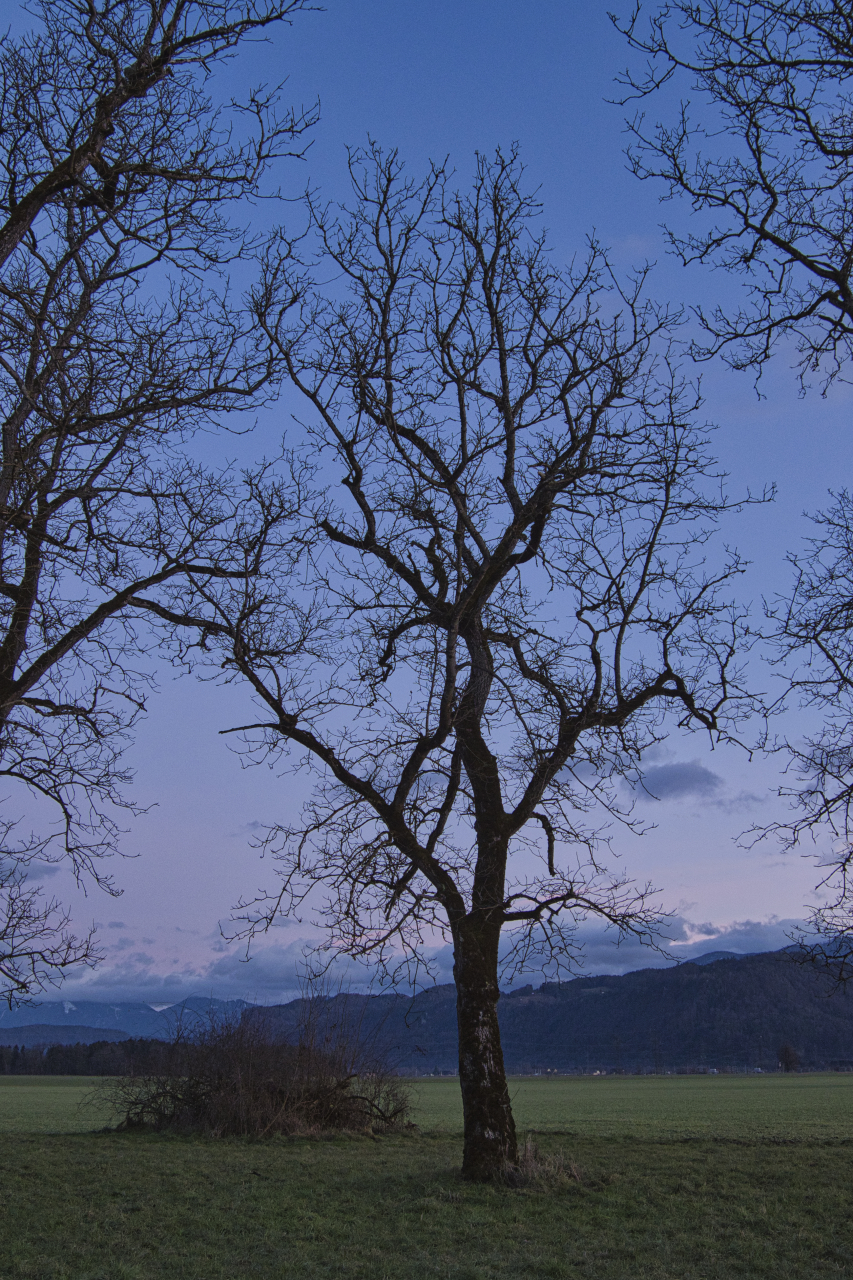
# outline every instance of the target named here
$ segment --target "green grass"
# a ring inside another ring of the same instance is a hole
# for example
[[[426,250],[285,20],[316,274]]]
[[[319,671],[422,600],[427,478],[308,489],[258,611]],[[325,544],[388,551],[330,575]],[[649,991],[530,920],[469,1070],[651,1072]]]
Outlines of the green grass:
[[[87,1132],[108,1122],[108,1116],[103,1107],[92,1106],[90,1101],[98,1082],[97,1078],[70,1077],[0,1076],[0,1135],[15,1134]]]
[[[688,1137],[853,1139],[853,1073],[805,1075],[640,1077],[567,1077],[514,1079],[509,1082],[518,1129],[599,1137],[680,1138]],[[462,1133],[462,1111],[458,1081],[451,1079],[417,1080],[416,1089],[419,1122],[425,1129],[447,1133]]]
[[[569,1077],[513,1079],[510,1084],[518,1130],[589,1137],[683,1138],[687,1137],[842,1140],[853,1140],[853,1073],[804,1075],[644,1077]],[[108,1123],[108,1111],[92,1103],[97,1091],[97,1077],[0,1077],[0,1133],[84,1132]],[[462,1109],[457,1079],[419,1079],[413,1087],[418,1125],[429,1134],[459,1135],[462,1131]]]
[[[459,1178],[459,1111],[455,1080],[417,1082],[421,1136],[251,1143],[71,1131],[86,1120],[75,1109],[89,1082],[0,1079],[0,1159],[4,1173],[0,1213],[0,1278],[11,1280],[484,1280],[732,1280],[819,1280],[853,1276],[853,1241],[849,1205],[853,1157],[853,1077],[849,1076],[513,1081],[519,1128],[563,1130],[537,1139],[545,1149],[561,1149],[581,1167],[582,1181],[551,1192],[464,1185]]]

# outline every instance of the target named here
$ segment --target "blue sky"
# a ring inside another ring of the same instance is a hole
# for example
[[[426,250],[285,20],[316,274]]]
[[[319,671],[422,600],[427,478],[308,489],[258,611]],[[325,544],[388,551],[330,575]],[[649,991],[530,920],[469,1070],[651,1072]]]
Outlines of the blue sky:
[[[660,221],[684,225],[688,209],[658,202],[659,191],[626,172],[623,110],[606,102],[629,53],[606,19],[608,5],[579,0],[540,0],[526,7],[500,0],[435,0],[427,5],[395,0],[328,0],[323,13],[312,14],[239,54],[217,85],[224,96],[258,82],[289,78],[285,96],[298,104],[320,99],[321,117],[306,161],[281,167],[281,189],[295,197],[308,182],[331,198],[344,196],[346,147],[372,138],[398,150],[416,172],[448,155],[462,182],[472,167],[474,152],[519,142],[531,185],[539,187],[554,249],[565,258],[582,249],[584,235],[595,230],[620,270],[647,259],[658,262],[651,289],[657,296],[685,305],[731,298],[735,287],[722,276],[682,268],[666,257]],[[282,779],[266,769],[244,770],[216,731],[239,720],[246,704],[237,692],[218,693],[162,670],[161,687],[130,756],[139,804],[157,806],[133,823],[124,845],[132,858],[113,867],[123,897],[74,896],[77,922],[99,921],[109,958],[100,971],[68,982],[66,992],[91,998],[166,999],[196,993],[274,999],[290,992],[308,929],[289,921],[260,941],[249,965],[220,938],[219,925],[237,898],[274,885],[274,872],[248,845],[252,831],[299,801],[300,780]],[[642,839],[616,832],[613,845],[625,872],[661,887],[663,904],[673,912],[674,954],[725,947],[744,951],[784,945],[786,931],[802,916],[816,878],[813,862],[766,844],[749,851],[736,846],[738,833],[781,812],[773,793],[780,763],[676,734],[649,761],[648,794],[637,796],[638,808],[658,828]],[[808,531],[802,512],[820,507],[847,469],[850,390],[801,400],[783,355],[771,370],[758,401],[749,378],[712,365],[703,369],[707,418],[718,425],[717,450],[736,492],[777,483],[777,501],[734,520],[727,535],[753,563],[742,589],[759,615],[761,597],[785,588],[785,555]],[[621,971],[655,961],[632,946],[615,951],[601,931],[588,926],[588,972]],[[277,439],[288,418],[284,405],[265,414],[259,426],[259,453]],[[59,872],[49,887],[72,893]]]

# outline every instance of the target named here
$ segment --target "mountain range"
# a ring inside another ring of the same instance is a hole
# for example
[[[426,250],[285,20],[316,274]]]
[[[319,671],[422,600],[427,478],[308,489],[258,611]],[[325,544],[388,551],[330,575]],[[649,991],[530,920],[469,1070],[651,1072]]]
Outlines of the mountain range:
[[[853,991],[835,987],[827,976],[802,963],[801,957],[786,950],[742,957],[716,951],[669,969],[646,969],[620,976],[581,977],[567,982],[525,986],[504,994],[498,1006],[506,1066],[511,1073],[562,1071],[776,1070],[784,1046],[788,1060],[813,1069],[853,1069]],[[196,998],[165,1008],[138,1003],[52,1002],[0,1014],[0,1043],[51,1043],[91,1042],[128,1036],[168,1039],[178,1020],[245,1013],[284,1039],[295,1040],[309,1012],[304,999],[269,1007]],[[398,993],[372,995],[340,994],[322,1002],[321,1023],[374,1043],[397,1070],[410,1075],[456,1070],[457,1042],[454,986],[444,984],[410,996]]]
[[[225,1001],[204,997],[193,997],[172,1005],[137,1002],[53,1001],[0,1010],[0,1044],[25,1043],[15,1039],[15,1032],[25,1028],[27,1032],[26,1044],[35,1044],[34,1035],[43,1033],[42,1043],[90,1043],[96,1041],[135,1037],[158,1039],[169,1039],[181,1020],[238,1014],[249,1006],[243,1001]]]

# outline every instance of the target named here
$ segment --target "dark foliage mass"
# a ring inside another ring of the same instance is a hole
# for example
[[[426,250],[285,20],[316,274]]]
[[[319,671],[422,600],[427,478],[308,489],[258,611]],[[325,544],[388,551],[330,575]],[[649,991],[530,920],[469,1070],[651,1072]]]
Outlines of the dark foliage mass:
[[[164,1042],[140,1039],[123,1039],[119,1041],[105,1038],[89,1043],[60,1044],[47,1042],[44,1034],[51,1028],[37,1028],[42,1035],[40,1043],[25,1033],[31,1029],[24,1029],[16,1044],[0,1045],[0,1075],[56,1075],[111,1076],[157,1070],[167,1047]]]
[[[261,1017],[244,1017],[194,1027],[191,1035],[178,1034],[171,1044],[163,1047],[149,1066],[114,1078],[105,1086],[107,1097],[119,1119],[120,1128],[207,1134],[214,1137],[255,1136],[333,1131],[386,1132],[405,1126],[410,1102],[405,1087],[358,1034],[348,1017],[329,1023],[311,1016],[313,1002],[309,1002],[309,1017],[302,1020],[295,1042],[289,1042]]]

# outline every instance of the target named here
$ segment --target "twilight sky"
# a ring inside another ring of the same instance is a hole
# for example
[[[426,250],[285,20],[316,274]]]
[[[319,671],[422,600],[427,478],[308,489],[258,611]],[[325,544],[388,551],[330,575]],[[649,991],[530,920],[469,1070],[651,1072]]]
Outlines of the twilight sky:
[[[345,195],[345,147],[374,136],[385,148],[397,147],[415,173],[447,154],[464,182],[476,152],[519,141],[531,185],[539,187],[555,253],[570,258],[593,228],[622,270],[646,259],[658,262],[651,288],[656,296],[683,304],[732,298],[736,287],[720,275],[684,269],[666,256],[660,222],[684,225],[686,206],[658,204],[659,189],[636,181],[625,169],[623,110],[604,101],[616,95],[613,80],[629,53],[607,20],[606,8],[626,9],[629,0],[540,0],[526,7],[504,0],[432,0],[430,5],[384,0],[326,0],[325,12],[305,15],[264,43],[243,49],[220,82],[222,91],[289,76],[287,94],[297,104],[320,98],[322,115],[306,163],[282,166],[281,187],[296,196],[308,181],[331,199]],[[301,802],[299,779],[281,779],[265,768],[245,771],[216,731],[243,719],[247,697],[179,679],[166,667],[129,760],[137,773],[132,795],[151,810],[132,824],[124,849],[134,857],[113,867],[123,897],[77,896],[60,871],[45,885],[74,899],[77,924],[99,921],[108,959],[99,970],[67,981],[61,994],[96,999],[175,1000],[192,993],[276,1000],[290,996],[308,927],[286,921],[257,943],[250,963],[221,940],[219,926],[238,897],[275,884],[274,871],[248,845],[253,830]],[[648,786],[657,799],[640,798],[639,808],[658,828],[643,838],[615,832],[613,846],[629,875],[656,884],[673,915],[673,955],[722,948],[745,951],[779,947],[813,895],[815,863],[767,844],[746,851],[735,843],[740,832],[783,811],[773,794],[780,762],[729,749],[713,751],[699,736],[675,736],[649,761]],[[702,369],[708,420],[717,424],[717,451],[735,492],[777,483],[777,501],[733,519],[725,534],[753,563],[741,590],[760,618],[762,598],[786,587],[785,550],[797,548],[809,529],[803,513],[824,505],[828,488],[845,483],[851,390],[839,387],[827,398],[799,399],[793,376],[780,355],[756,398],[750,378],[715,366]],[[632,945],[616,950],[598,928],[586,924],[587,972],[619,972],[663,960]],[[258,454],[273,448],[289,417],[286,405],[263,415],[256,436],[240,445]],[[442,980],[449,979],[449,955],[441,953]]]

